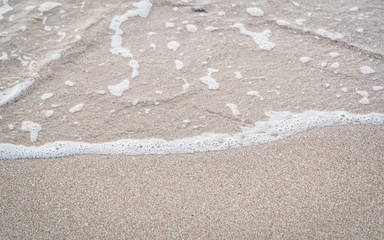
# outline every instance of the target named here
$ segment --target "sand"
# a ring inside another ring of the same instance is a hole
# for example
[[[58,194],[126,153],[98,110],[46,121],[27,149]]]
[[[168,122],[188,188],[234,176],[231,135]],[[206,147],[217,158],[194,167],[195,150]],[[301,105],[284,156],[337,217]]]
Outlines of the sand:
[[[68,158],[9,161],[0,161],[1,207],[0,237],[4,239],[11,238],[29,238],[50,239],[54,238],[107,239],[128,238],[163,239],[176,238],[181,239],[216,238],[323,239],[381,239],[384,235],[383,147],[384,141],[383,127],[334,127],[304,133],[279,142],[241,149],[199,154],[159,156],[77,156]]]
[[[129,18],[119,26],[122,34],[111,26],[113,19],[135,8],[130,2],[115,0],[109,2],[69,0],[41,14],[37,7],[45,1],[32,2],[36,8],[30,9],[31,2],[8,3],[13,9],[3,15],[0,25],[0,101],[8,90],[25,83],[31,85],[12,100],[0,105],[0,151],[9,145],[39,146],[57,141],[100,143],[125,139],[161,138],[169,141],[213,133],[235,134],[268,120],[268,111],[300,113],[312,110],[326,112],[344,111],[354,114],[384,113],[384,38],[381,30],[383,1],[256,1],[161,1],[154,1],[148,17],[137,16]],[[48,159],[0,160],[0,239],[57,239],[68,238],[91,239],[199,239],[298,239],[384,239],[384,125],[367,125],[334,126],[313,129],[267,144],[215,152],[174,155],[121,156],[85,155]],[[129,50],[133,58],[114,53],[113,38],[116,34],[122,37],[122,48]],[[22,125],[29,122],[40,131],[32,136]],[[252,16],[246,8],[261,8],[264,16]],[[179,44],[177,49],[168,47],[173,40]],[[203,8],[206,13],[191,10]]]

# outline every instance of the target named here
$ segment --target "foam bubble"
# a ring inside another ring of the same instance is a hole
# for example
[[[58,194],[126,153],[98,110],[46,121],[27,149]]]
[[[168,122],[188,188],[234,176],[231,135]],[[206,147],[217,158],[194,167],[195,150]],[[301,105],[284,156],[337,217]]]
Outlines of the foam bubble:
[[[369,98],[368,100],[369,95],[367,91],[356,91],[356,93],[364,97],[358,101],[362,104],[365,105],[371,104],[370,103]]]
[[[27,11],[31,11],[36,7],[32,5],[28,6],[23,9]]]
[[[174,51],[176,51],[180,46],[180,44],[178,42],[174,41],[170,41],[168,44],[168,48]]]
[[[84,105],[85,104],[81,103],[79,104],[78,104],[71,108],[69,110],[70,113],[75,113],[81,111]]]
[[[108,89],[112,95],[117,96],[122,96],[123,92],[129,89],[130,83],[129,79],[125,79],[124,81],[116,85],[108,86]]]
[[[281,26],[286,26],[290,25],[290,22],[289,22],[285,20],[277,20],[276,23]]]
[[[301,57],[300,60],[302,63],[307,63],[312,59],[308,57],[306,55],[305,57]]]
[[[171,28],[175,27],[175,24],[171,22],[168,22],[165,24],[166,28]]]
[[[184,66],[183,62],[180,60],[175,60],[176,69],[179,70],[183,68]]]
[[[337,52],[330,52],[329,55],[334,58],[338,57],[341,55]]]
[[[331,65],[332,68],[336,69],[340,67],[340,64],[337,62],[333,63]]]
[[[373,86],[373,91],[380,91],[384,89],[384,86]]]
[[[240,114],[236,105],[232,103],[227,103],[226,106],[231,110],[233,115],[237,118]]]
[[[251,96],[255,96],[259,98],[261,99],[259,100],[261,100],[265,99],[260,95],[258,91],[249,91],[248,90],[247,95]]]
[[[0,7],[0,20],[2,20],[3,19],[3,15],[13,10],[13,8],[8,4],[8,0],[3,0],[3,6]]]
[[[253,32],[247,30],[244,25],[240,23],[236,23],[233,27],[238,28],[242,34],[248,35],[248,36],[252,37],[256,44],[258,44],[259,48],[268,51],[273,49],[275,45],[275,44],[269,41],[269,39],[272,34],[270,30],[265,30],[265,31],[261,33],[257,33]]]
[[[46,93],[41,96],[41,100],[45,100],[51,98],[53,95],[53,93]]]
[[[188,24],[187,23],[186,28],[189,32],[193,32],[192,33],[197,31],[198,29],[198,27],[194,25],[190,24]]]
[[[57,60],[61,58],[61,55],[59,54],[54,54],[51,56],[52,60]]]
[[[243,77],[241,73],[237,71],[238,72],[234,72],[236,78],[238,79],[242,79]]]
[[[9,60],[8,55],[7,53],[3,52],[2,51],[2,56],[0,57],[0,61],[2,61]]]
[[[47,117],[48,118],[52,116],[54,112],[53,110],[43,110],[43,112],[46,118]]]
[[[247,8],[246,10],[251,16],[255,16],[260,17],[264,16],[264,12],[259,8]]]
[[[208,89],[213,90],[217,90],[219,89],[219,85],[213,77],[212,79],[212,73],[216,73],[220,71],[217,69],[212,68],[208,68],[208,75],[204,77],[200,78],[200,81],[208,86]]]
[[[212,26],[208,26],[204,29],[208,31],[213,31],[217,30],[217,28]]]
[[[50,10],[57,7],[62,5],[62,4],[55,2],[45,2],[43,3],[39,6],[38,11],[40,11],[42,13]]]
[[[363,74],[367,75],[375,73],[375,70],[374,70],[368,66],[363,66],[359,68],[361,69],[360,70]]]
[[[296,24],[302,26],[300,25],[304,25],[302,24],[307,20],[305,19],[296,19],[295,22]]]
[[[29,121],[24,121],[22,124],[22,130],[26,132],[30,132],[30,139],[32,143],[36,142],[38,137],[39,132],[42,130],[41,126],[39,124]]]
[[[75,83],[71,81],[65,81],[65,85],[70,86],[71,87],[75,85]]]
[[[316,30],[316,33],[323,37],[330,38],[328,39],[335,40],[342,40],[344,37],[345,36],[341,34],[336,32],[330,32],[321,28],[320,28]]]

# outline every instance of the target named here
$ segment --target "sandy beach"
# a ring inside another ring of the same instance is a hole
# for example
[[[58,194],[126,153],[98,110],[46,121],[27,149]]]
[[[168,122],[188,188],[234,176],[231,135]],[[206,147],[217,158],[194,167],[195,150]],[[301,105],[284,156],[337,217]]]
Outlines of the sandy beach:
[[[225,238],[248,239],[377,239],[383,238],[384,206],[383,174],[384,164],[382,160],[384,139],[383,127],[340,127],[312,131],[274,143],[241,149],[199,154],[131,157],[127,156],[78,156],[66,158],[11,161],[0,161],[0,169],[2,218],[0,235],[2,239],[22,239],[29,238],[50,239],[54,238],[107,239],[147,238],[170,239],[221,239]]]
[[[128,1],[28,1],[18,2],[1,0],[0,8],[0,239],[318,239],[384,239],[384,54],[383,15],[384,3],[380,1],[241,1],[148,0]]]

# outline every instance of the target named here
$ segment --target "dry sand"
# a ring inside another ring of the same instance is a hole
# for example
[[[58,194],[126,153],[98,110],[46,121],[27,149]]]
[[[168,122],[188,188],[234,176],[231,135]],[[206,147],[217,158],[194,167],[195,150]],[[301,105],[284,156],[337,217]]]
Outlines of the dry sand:
[[[66,158],[13,161],[0,161],[1,207],[0,238],[39,239],[77,238],[84,239],[128,239],[132,238],[157,239],[179,238],[188,239],[224,238],[315,239],[382,239],[384,235],[384,192],[383,161],[384,127],[334,127],[312,131],[270,144],[219,152],[185,155],[131,157],[127,156],[78,156]]]

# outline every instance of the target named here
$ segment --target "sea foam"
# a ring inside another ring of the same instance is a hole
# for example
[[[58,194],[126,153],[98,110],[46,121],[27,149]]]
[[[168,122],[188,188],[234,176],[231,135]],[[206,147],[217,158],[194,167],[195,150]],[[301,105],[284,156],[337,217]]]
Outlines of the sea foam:
[[[303,132],[316,128],[338,125],[384,125],[384,114],[377,113],[373,113],[362,115],[354,114],[342,111],[331,112],[311,111],[307,111],[302,113],[282,112],[265,112],[269,119],[268,121],[255,122],[254,127],[242,128],[241,132],[236,133],[232,135],[228,134],[206,133],[198,136],[182,138],[168,141],[163,139],[123,139],[112,142],[96,143],[61,141],[54,142],[39,146],[29,146],[17,145],[6,143],[0,144],[0,159],[50,158],[89,154],[118,155],[137,155],[160,154],[180,154],[201,152],[216,151],[268,143],[276,141]]]

